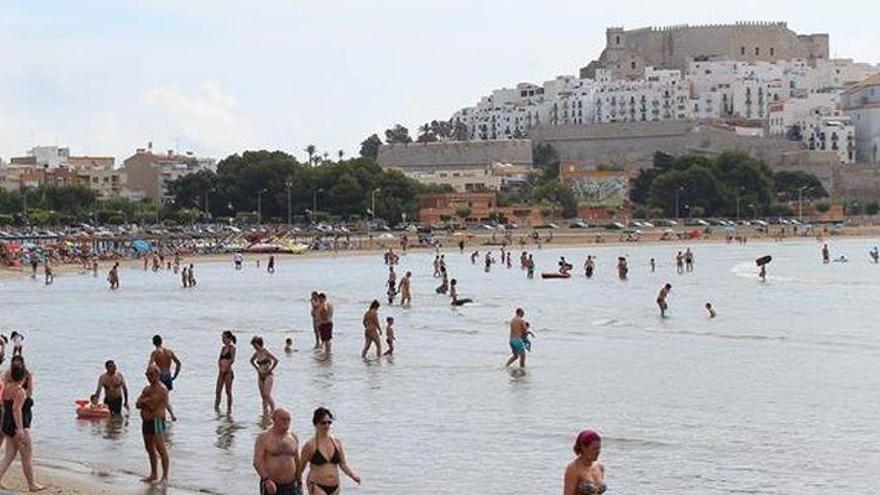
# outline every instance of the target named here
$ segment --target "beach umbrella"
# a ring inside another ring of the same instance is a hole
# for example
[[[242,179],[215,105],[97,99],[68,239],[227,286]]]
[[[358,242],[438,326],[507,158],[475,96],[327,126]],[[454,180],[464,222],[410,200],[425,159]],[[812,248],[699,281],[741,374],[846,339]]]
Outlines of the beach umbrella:
[[[151,248],[149,243],[144,240],[136,240],[132,243],[132,247],[139,253],[150,251]]]

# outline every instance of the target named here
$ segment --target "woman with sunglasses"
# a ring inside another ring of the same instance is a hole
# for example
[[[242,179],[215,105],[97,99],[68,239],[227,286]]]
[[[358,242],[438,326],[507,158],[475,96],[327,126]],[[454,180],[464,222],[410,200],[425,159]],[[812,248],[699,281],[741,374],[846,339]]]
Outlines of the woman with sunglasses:
[[[304,445],[300,459],[309,463],[309,470],[306,480],[309,495],[338,495],[341,491],[339,470],[341,470],[356,483],[360,485],[361,479],[348,465],[345,453],[341,442],[329,433],[334,419],[332,414],[327,408],[319,407],[313,413],[313,424],[315,428],[315,436]]]

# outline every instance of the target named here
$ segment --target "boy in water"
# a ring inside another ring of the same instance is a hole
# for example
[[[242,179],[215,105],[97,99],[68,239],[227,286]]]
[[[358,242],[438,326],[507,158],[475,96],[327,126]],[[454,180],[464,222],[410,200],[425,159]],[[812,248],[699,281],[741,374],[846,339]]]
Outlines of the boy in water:
[[[388,344],[388,348],[383,355],[393,355],[394,348],[395,334],[393,326],[394,324],[394,317],[386,317],[386,343]]]
[[[534,337],[535,335],[530,329],[530,323],[525,321],[525,330],[522,337],[522,340],[526,350],[531,353],[531,342],[529,336]]]
[[[290,354],[293,352],[293,339],[291,338],[286,338],[285,343],[285,345],[284,349],[285,353]]]

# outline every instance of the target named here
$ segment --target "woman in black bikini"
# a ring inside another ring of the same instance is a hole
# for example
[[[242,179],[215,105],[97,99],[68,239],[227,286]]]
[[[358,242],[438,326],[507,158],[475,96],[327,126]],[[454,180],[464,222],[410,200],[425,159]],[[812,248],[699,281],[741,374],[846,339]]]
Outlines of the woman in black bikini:
[[[275,410],[275,404],[271,395],[274,381],[273,372],[278,363],[278,359],[264,347],[263,338],[256,336],[252,339],[251,343],[255,350],[253,355],[250,360],[251,365],[255,368],[258,374],[258,387],[262,401],[263,413],[267,416]]]
[[[223,344],[218,361],[218,374],[215,392],[215,410],[219,412],[222,391],[225,388],[227,399],[227,415],[231,414],[233,400],[232,391],[232,384],[234,377],[232,366],[234,362],[236,353],[236,338],[231,331],[227,330],[222,333],[222,342]]]
[[[357,484],[361,484],[361,478],[349,467],[343,447],[341,442],[330,434],[330,429],[334,418],[331,412],[326,408],[320,407],[313,412],[313,424],[315,428],[315,436],[303,446],[300,459],[309,463],[309,470],[306,480],[309,495],[337,495],[341,492],[339,471],[340,469]]]
[[[28,374],[23,365],[12,367],[5,378],[7,378],[2,397],[3,401],[3,414],[0,423],[3,434],[8,438],[5,456],[0,466],[0,479],[1,481],[14,459],[20,453],[23,472],[31,492],[39,491],[45,488],[34,481],[33,464],[33,446],[29,431],[30,425],[30,416],[25,414],[25,406],[30,399],[24,385],[28,379]]]

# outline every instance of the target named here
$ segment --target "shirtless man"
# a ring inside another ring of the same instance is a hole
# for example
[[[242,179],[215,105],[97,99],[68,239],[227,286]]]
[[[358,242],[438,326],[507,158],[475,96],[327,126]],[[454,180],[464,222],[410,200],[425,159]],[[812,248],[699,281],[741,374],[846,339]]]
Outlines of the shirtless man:
[[[528,324],[524,319],[524,310],[521,308],[516,308],[515,316],[510,323],[510,327],[509,344],[512,352],[512,356],[507,362],[505,366],[509,366],[519,359],[520,368],[524,368],[526,359],[525,344],[523,340],[524,336],[528,329]]]
[[[108,407],[112,415],[121,415],[123,406],[127,410],[129,409],[127,384],[122,373],[117,371],[116,363],[112,360],[108,360],[105,364],[105,368],[106,372],[100,376],[96,388],[95,394],[99,399],[102,388],[104,391],[104,402]]]
[[[150,355],[150,364],[158,367],[160,374],[159,379],[169,393],[173,388],[173,381],[176,380],[181,370],[182,364],[173,351],[167,348],[163,347],[163,341],[161,336],[155,335],[152,340],[153,344],[156,348]],[[174,414],[169,399],[167,402],[168,411],[171,417],[172,421],[176,421],[176,417]],[[173,375],[171,372],[171,367],[172,363],[176,366]]]
[[[409,306],[411,303],[411,279],[412,273],[408,270],[405,275],[401,280],[398,287],[398,291],[401,296],[400,302],[402,306]]]
[[[315,340],[314,349],[319,349],[321,345],[319,336],[317,315],[320,307],[320,303],[318,297],[318,291],[313,291],[310,296],[311,315],[313,323],[313,329]]]
[[[665,312],[668,307],[666,300],[670,291],[672,287],[671,284],[667,283],[661,289],[659,293],[656,301],[661,313],[661,317],[665,317]]]
[[[377,300],[373,300],[369,308],[363,317],[364,335],[364,347],[362,351],[362,359],[366,359],[367,352],[374,343],[377,350],[377,359],[382,356],[381,343],[380,337],[381,333],[381,329],[378,316],[378,311],[380,304]]]
[[[165,412],[169,407],[169,393],[160,380],[160,370],[154,363],[147,368],[146,375],[149,385],[145,387],[136,402],[136,406],[140,411],[142,422],[142,433],[146,450],[149,456],[150,468],[150,475],[142,480],[149,483],[153,483],[159,480],[157,470],[157,460],[161,459],[163,474],[161,479],[163,483],[167,481],[169,472],[169,456],[166,448],[165,439],[166,424],[165,419]]]
[[[333,332],[333,307],[324,293],[319,293],[318,298],[319,304],[317,314],[318,330],[321,344],[324,348],[325,354],[329,355],[331,352],[331,343]]]
[[[253,465],[260,478],[260,495],[297,495],[301,493],[301,476],[303,469],[299,454],[299,444],[297,436],[290,430],[291,418],[289,412],[283,408],[276,408],[272,414],[272,423],[270,427],[256,438],[253,459]]]
[[[118,274],[119,264],[118,262],[113,265],[108,275],[108,281],[110,285],[110,289],[114,290],[119,288],[119,276]],[[95,264],[95,273],[97,273],[97,264]]]

